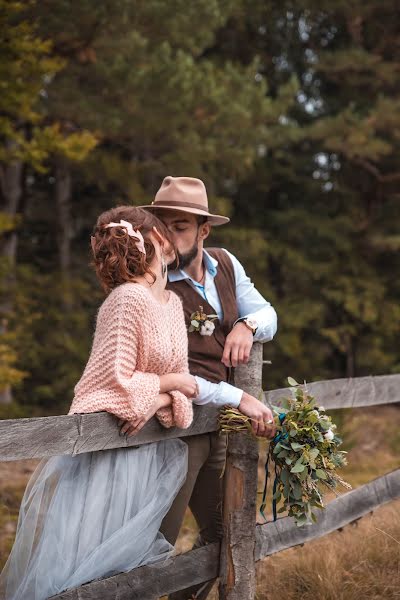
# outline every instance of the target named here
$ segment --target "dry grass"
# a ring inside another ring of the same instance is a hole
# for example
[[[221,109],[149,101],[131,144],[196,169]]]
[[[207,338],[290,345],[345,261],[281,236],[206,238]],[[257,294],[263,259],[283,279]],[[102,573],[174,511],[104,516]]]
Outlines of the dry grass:
[[[359,521],[357,525],[349,526],[341,532],[335,532],[321,539],[310,543],[303,547],[290,549],[264,560],[258,564],[258,577],[257,600],[335,600],[391,600],[400,597],[400,500],[379,509],[376,513]]]

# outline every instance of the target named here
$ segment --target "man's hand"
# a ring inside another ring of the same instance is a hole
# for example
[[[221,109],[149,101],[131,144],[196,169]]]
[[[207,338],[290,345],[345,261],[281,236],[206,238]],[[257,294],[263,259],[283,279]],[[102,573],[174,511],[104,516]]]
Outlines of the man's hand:
[[[265,437],[271,439],[275,436],[276,428],[272,412],[268,407],[254,397],[244,392],[238,408],[238,410],[253,420],[251,422],[254,434],[261,437]]]
[[[223,355],[221,361],[226,367],[236,367],[240,364],[248,362],[253,342],[253,334],[249,328],[243,323],[239,321],[233,328],[226,338]]]

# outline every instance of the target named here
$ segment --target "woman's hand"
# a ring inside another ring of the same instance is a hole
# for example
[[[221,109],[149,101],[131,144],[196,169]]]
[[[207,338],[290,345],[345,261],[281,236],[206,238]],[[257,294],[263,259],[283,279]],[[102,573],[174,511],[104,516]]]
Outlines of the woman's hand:
[[[167,392],[175,390],[179,391],[183,394],[188,398],[196,398],[199,392],[197,382],[194,376],[187,373],[172,373],[164,375],[160,376],[160,392]]]
[[[199,392],[199,388],[196,380],[194,376],[188,373],[180,373],[176,375],[176,385],[174,389],[181,392],[183,394],[188,398],[194,398],[198,396]]]
[[[171,405],[172,401],[172,397],[167,393],[159,393],[156,401],[148,410],[145,414],[138,418],[130,421],[119,420],[118,424],[120,427],[120,435],[127,435],[127,437],[137,434],[143,427],[154,415],[160,408],[165,407]]]

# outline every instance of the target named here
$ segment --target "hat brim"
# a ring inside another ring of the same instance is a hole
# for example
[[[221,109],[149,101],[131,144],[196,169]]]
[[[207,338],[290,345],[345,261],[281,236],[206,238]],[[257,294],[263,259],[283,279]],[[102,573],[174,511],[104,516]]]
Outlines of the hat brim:
[[[145,209],[153,211],[159,209],[189,213],[203,216],[207,217],[208,222],[213,226],[217,226],[226,224],[231,221],[229,218],[224,216],[218,215],[214,215],[204,210],[186,207],[182,207],[174,206],[174,207],[163,205],[161,202],[156,204],[139,206],[139,208]]]

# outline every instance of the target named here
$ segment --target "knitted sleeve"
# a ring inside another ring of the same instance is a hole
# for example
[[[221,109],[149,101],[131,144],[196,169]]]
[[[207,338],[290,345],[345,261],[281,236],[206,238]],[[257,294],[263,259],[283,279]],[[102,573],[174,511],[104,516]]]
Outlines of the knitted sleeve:
[[[92,351],[83,375],[75,388],[76,393],[69,413],[107,411],[124,420],[133,420],[144,415],[158,397],[160,386],[159,375],[152,373],[142,372],[136,369],[138,349],[139,330],[146,321],[146,306],[143,296],[137,293],[132,286],[120,286],[109,296],[100,309],[98,316]]]
[[[192,422],[193,418],[193,408],[192,401],[179,391],[175,390],[169,392],[172,398],[172,402],[170,406],[161,408],[156,412],[156,416],[159,421],[164,427],[168,428],[172,426],[176,426],[180,428],[188,428]],[[180,300],[177,296],[174,298],[175,306],[175,318],[174,327],[180,339],[186,342],[182,345],[182,350],[178,356],[173,371],[179,373],[189,373],[187,342],[187,334],[182,305]]]

